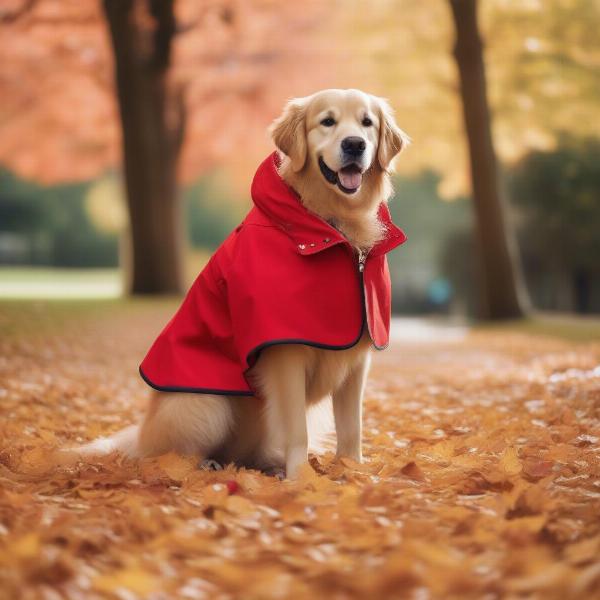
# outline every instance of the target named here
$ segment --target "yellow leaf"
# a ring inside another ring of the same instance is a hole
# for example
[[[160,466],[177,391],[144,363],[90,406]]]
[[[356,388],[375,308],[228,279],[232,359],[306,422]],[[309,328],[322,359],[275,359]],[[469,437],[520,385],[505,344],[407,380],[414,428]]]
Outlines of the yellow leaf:
[[[340,462],[347,468],[357,470],[362,470],[360,469],[364,467],[363,466],[355,460],[348,457],[342,457],[341,459],[340,457]]]
[[[574,544],[567,546],[564,553],[568,561],[573,564],[585,563],[585,562],[596,559],[600,556],[600,536],[597,536],[583,540]]]
[[[229,511],[235,514],[243,516],[255,514],[258,510],[254,503],[246,498],[236,495],[232,495],[227,498],[223,506]]]
[[[12,547],[11,553],[19,558],[26,559],[32,558],[38,555],[40,550],[40,541],[38,535],[35,533],[29,533],[19,539]]]
[[[24,472],[33,475],[38,475],[46,473],[54,468],[54,460],[53,462],[54,453],[48,449],[40,446],[25,451],[21,456],[21,467]]]
[[[305,463],[301,465],[298,471],[297,480],[298,482],[303,484],[314,483],[318,481],[319,476],[312,467],[309,463]]]
[[[455,447],[455,442],[451,440],[444,440],[432,446],[426,454],[432,455],[436,458],[440,459],[444,461],[451,461],[454,455]]]
[[[120,589],[125,589],[141,596],[146,596],[158,589],[158,580],[154,575],[145,570],[138,568],[120,569],[113,573],[100,576],[94,579],[93,584],[95,589],[104,592],[113,593]]]
[[[175,481],[181,481],[188,475],[196,469],[197,465],[197,458],[191,457],[184,457],[174,453],[170,453],[159,457],[158,462],[160,467],[169,477]]]
[[[505,473],[509,475],[515,475],[521,472],[523,468],[520,460],[519,460],[516,448],[511,446],[506,448],[503,453],[500,459],[500,464]]]
[[[547,520],[547,515],[541,514],[543,515],[530,516],[513,519],[507,522],[507,530],[513,532],[518,533],[522,532],[533,533],[538,533],[544,526]]]

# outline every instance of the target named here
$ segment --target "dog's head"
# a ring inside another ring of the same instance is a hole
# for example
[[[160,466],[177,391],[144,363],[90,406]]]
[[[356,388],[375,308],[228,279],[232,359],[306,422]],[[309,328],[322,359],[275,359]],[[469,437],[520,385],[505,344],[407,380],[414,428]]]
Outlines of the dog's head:
[[[286,106],[281,116],[275,120],[270,130],[276,147],[289,158],[289,170],[298,175],[306,170],[313,171],[311,180],[317,180],[350,202],[358,202],[362,196],[361,192],[369,178],[380,177],[390,171],[393,159],[409,142],[408,136],[396,125],[389,104],[381,98],[354,89],[344,90],[332,89],[319,92],[307,97],[291,100]]]

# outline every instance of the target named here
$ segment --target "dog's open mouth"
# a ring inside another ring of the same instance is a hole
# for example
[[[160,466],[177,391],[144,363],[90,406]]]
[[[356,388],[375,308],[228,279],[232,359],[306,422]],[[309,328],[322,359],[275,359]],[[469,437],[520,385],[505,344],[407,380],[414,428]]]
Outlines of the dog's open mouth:
[[[357,164],[353,163],[345,166],[337,172],[334,171],[327,166],[322,157],[319,157],[319,165],[322,173],[326,180],[330,183],[338,186],[339,189],[348,194],[353,194],[358,190],[362,182],[363,171]]]

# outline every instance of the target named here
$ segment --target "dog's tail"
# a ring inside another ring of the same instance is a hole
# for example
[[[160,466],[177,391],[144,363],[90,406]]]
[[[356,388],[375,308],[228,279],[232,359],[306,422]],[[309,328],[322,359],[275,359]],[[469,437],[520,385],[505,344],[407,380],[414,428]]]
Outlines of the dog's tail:
[[[60,452],[65,462],[71,462],[93,456],[102,456],[117,452],[129,458],[140,458],[158,456],[172,450],[182,454],[204,456],[221,445],[231,431],[234,421],[232,409],[228,400],[223,397],[207,395],[201,397],[196,394],[189,394],[185,399],[174,395],[156,396],[151,400],[151,404],[146,416],[140,425],[132,425],[108,437],[102,437],[84,445],[65,449]]]
[[[132,425],[123,429],[108,437],[101,437],[89,443],[73,449],[81,455],[85,456],[100,455],[106,455],[114,452],[118,452],[130,458],[137,458],[140,454],[138,441],[140,425]]]
[[[94,457],[105,456],[115,452],[119,453],[128,458],[141,458],[144,454],[140,452],[139,439],[140,425],[131,425],[121,430],[110,436],[97,438],[97,439],[84,445],[60,449],[57,458],[60,463],[67,464],[90,457]]]

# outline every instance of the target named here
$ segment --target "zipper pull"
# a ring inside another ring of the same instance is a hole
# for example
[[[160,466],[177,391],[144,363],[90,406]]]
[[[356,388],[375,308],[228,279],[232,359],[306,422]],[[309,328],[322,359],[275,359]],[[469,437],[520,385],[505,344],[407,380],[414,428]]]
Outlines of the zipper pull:
[[[358,249],[358,264],[359,272],[363,272],[365,267],[365,263],[367,255],[368,254],[361,249]]]

